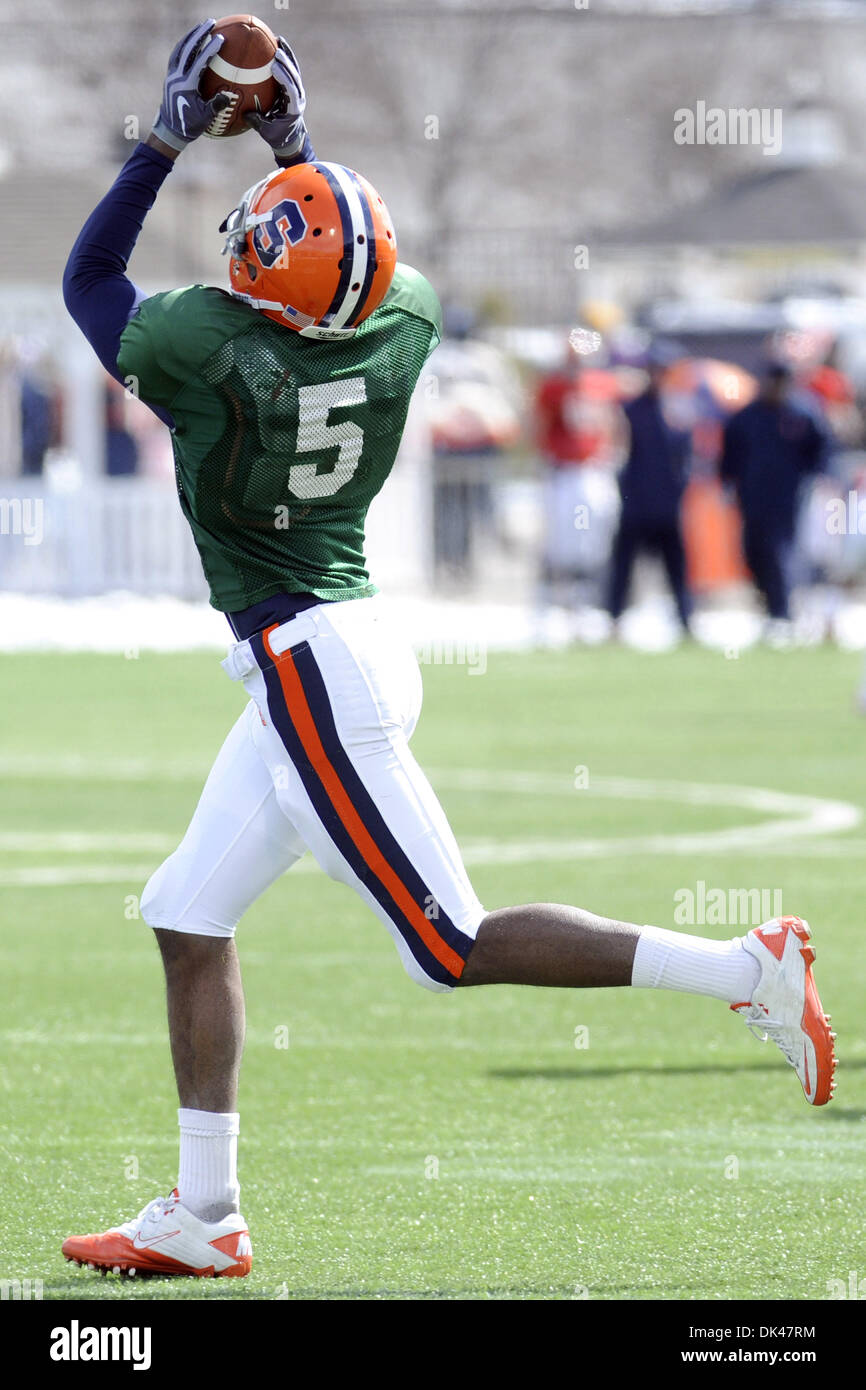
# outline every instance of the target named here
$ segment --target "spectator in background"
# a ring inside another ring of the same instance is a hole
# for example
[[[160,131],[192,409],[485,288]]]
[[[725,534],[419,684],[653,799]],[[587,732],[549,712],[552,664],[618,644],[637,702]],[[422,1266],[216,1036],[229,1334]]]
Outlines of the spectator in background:
[[[617,513],[617,499],[611,471],[623,448],[619,406],[619,386],[613,374],[598,366],[586,366],[579,333],[570,335],[561,365],[539,381],[535,401],[536,437],[544,468],[544,534],[540,580],[542,608],[551,605],[562,591],[567,591],[570,607],[583,598],[597,600]]]
[[[491,534],[495,528],[494,495],[494,471],[503,454],[517,440],[520,430],[518,407],[520,392],[517,377],[503,353],[477,337],[476,316],[463,306],[448,305],[444,313],[443,339],[429,359],[426,379],[428,410],[434,449],[434,566],[438,579],[447,578],[461,582],[474,577],[475,536],[479,527]]]
[[[627,600],[634,561],[642,550],[660,555],[675,599],[679,620],[684,631],[688,632],[692,603],[686,580],[686,563],[680,516],[681,499],[686,485],[691,453],[691,436],[689,430],[674,428],[664,417],[662,390],[666,371],[681,354],[669,344],[659,343],[652,345],[646,363],[649,379],[645,391],[623,407],[630,434],[627,460],[619,476],[622,505],[619,527],[613,546],[608,608],[615,623],[620,619]]]
[[[105,460],[106,474],[113,477],[134,475],[138,472],[139,451],[136,439],[126,426],[125,413],[126,397],[122,388],[112,380],[106,384],[105,403],[106,441]]]
[[[831,450],[831,435],[820,414],[804,395],[792,391],[792,368],[785,362],[770,359],[764,367],[758,398],[731,417],[725,428],[720,474],[723,483],[735,487],[743,520],[743,552],[758,589],[764,597],[771,622],[769,637],[781,636],[790,619],[791,565],[800,491],[805,477],[827,471]]]
[[[837,352],[835,345],[829,353],[826,361],[806,371],[799,384],[813,396],[821,412],[825,416],[836,443],[848,448],[861,448],[864,441],[864,420],[857,403],[854,387],[849,377],[836,363]]]
[[[37,377],[25,372],[20,380],[21,440],[21,473],[28,476],[42,475],[46,452],[56,442],[54,396]]]
[[[58,445],[61,435],[61,394],[57,385],[55,363],[38,338],[22,336],[0,340],[0,476],[39,476],[43,473],[48,451]]]

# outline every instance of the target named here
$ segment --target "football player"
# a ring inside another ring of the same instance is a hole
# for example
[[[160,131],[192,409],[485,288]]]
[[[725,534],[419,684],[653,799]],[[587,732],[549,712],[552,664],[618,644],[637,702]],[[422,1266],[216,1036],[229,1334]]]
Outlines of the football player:
[[[317,160],[304,124],[305,95],[295,57],[284,39],[272,64],[282,100],[253,124],[274,153],[277,169],[248,190],[224,224],[231,288],[198,285],[145,296],[125,274],[142,223],[179,155],[206,129],[219,105],[201,98],[198,81],[222,40],[208,20],[184,36],[171,55],[159,117],[86,223],[71,254],[64,278],[65,302],[108,371],[140,396],[172,430],[179,501],[194,535],[215,607],[226,614],[235,639],[223,667],[251,697],[217,757],[182,844],[151,877],[141,899],[142,916],[155,932],[165,967],[169,1032],[180,1103],[180,1164],[175,1190],[104,1234],[69,1237],[62,1248],[69,1259],[115,1272],[242,1276],[251,1268],[251,1240],[239,1206],[237,1085],[244,1033],[244,1004],[234,934],[249,905],[309,849],[329,876],[352,886],[388,930],[410,979],[435,992],[499,983],[571,988],[631,986],[702,993],[728,1003],[755,1030],[777,1042],[813,1104],[824,1104],[833,1092],[833,1042],[812,978],[808,926],[786,917],[724,942],[609,919],[573,906],[539,904],[486,911],[473,890],[448,821],[408,746],[421,704],[421,680],[412,648],[389,630],[363,559],[365,514],[393,466],[415,382],[440,335],[440,304],[424,277],[396,260],[395,234],[384,202],[364,178],[341,165]]]

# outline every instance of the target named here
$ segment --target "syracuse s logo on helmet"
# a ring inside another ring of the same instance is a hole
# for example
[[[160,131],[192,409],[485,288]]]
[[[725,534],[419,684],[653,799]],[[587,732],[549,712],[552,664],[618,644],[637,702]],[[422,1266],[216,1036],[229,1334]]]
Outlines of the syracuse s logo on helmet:
[[[273,268],[289,248],[302,241],[307,231],[307,224],[299,206],[294,200],[287,199],[280,202],[270,210],[266,218],[256,226],[252,238],[254,247],[263,266],[268,269]]]

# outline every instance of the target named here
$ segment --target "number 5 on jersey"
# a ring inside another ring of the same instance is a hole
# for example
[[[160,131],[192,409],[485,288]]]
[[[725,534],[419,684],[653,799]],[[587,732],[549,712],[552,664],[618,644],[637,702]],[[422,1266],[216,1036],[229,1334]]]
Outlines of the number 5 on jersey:
[[[350,481],[356,470],[363,450],[364,434],[362,427],[350,420],[330,425],[326,422],[330,412],[338,408],[364,404],[367,398],[364,376],[335,380],[319,385],[303,386],[298,389],[298,424],[296,453],[317,452],[336,447],[339,451],[332,471],[317,473],[317,465],[310,463],[292,465],[289,470],[288,489],[295,497],[308,499],[332,496]]]

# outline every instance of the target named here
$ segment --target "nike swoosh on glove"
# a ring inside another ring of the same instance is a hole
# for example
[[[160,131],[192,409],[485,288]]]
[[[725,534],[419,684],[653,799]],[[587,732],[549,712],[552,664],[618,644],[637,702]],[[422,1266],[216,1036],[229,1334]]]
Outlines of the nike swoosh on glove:
[[[205,68],[224,43],[224,35],[214,33],[215,20],[209,19],[197,25],[179,41],[170,55],[162,100],[152,131],[155,136],[177,151],[181,151],[204,132],[214,118],[232,100],[227,94],[219,93],[210,101],[204,99],[199,91],[199,83]]]

